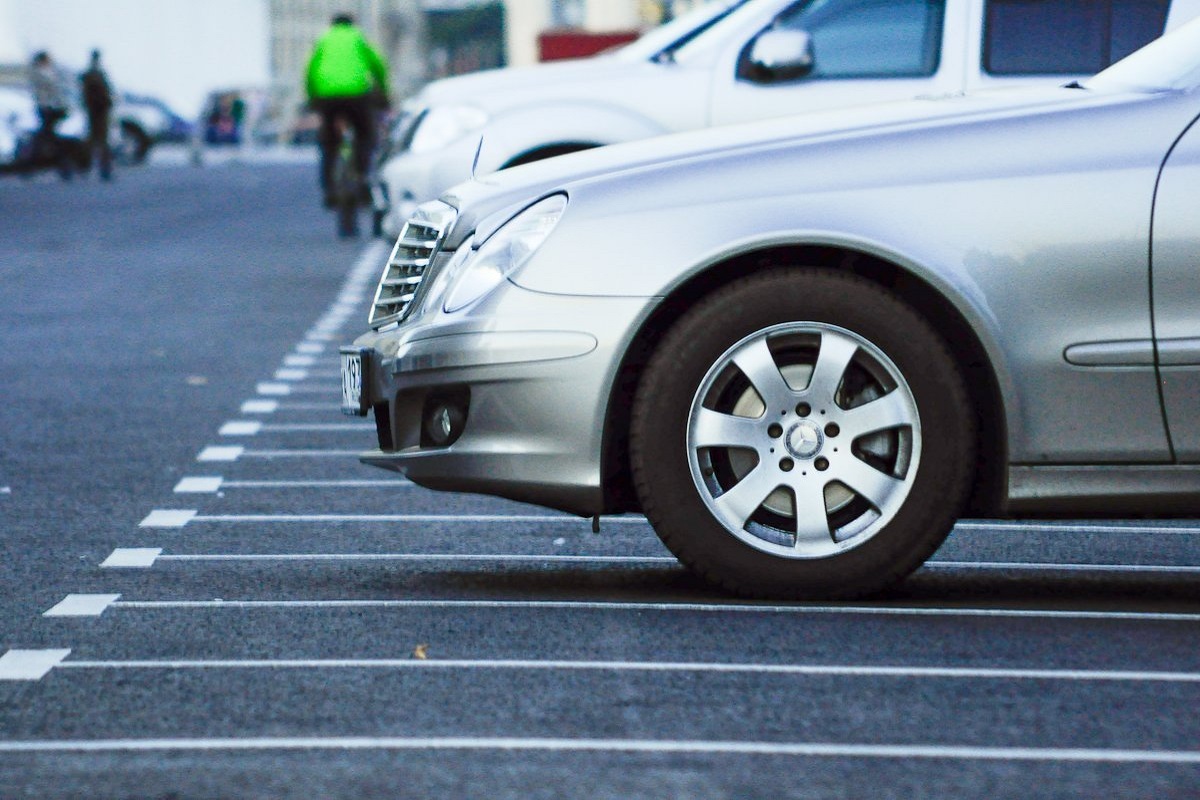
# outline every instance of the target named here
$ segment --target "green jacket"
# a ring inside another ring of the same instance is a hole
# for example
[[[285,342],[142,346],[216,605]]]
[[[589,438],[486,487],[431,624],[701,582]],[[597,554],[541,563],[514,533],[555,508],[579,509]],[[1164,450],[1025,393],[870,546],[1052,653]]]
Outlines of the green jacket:
[[[353,25],[339,24],[330,28],[316,44],[308,65],[306,77],[306,91],[309,99],[362,96],[375,89],[387,95],[387,63],[367,42],[359,29]]]

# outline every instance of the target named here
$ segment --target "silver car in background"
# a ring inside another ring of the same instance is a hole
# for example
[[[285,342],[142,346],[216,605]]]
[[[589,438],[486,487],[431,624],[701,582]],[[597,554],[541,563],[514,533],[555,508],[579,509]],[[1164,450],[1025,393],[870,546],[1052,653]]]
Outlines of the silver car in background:
[[[672,136],[578,154],[494,174],[422,207],[403,232],[382,276],[368,332],[343,350],[344,410],[376,416],[380,448],[361,457],[431,488],[493,494],[586,515],[642,511],[679,560],[725,589],[755,597],[843,597],[875,592],[905,577],[936,550],[960,516],[1200,514],[1200,60],[1200,24],[1192,22],[1083,83],[895,104]]]

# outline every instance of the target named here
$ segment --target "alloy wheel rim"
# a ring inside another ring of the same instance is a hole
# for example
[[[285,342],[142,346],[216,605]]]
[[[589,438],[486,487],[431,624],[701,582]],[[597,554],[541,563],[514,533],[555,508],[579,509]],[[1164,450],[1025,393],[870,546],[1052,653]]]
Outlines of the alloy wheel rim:
[[[921,457],[922,429],[915,399],[902,373],[878,346],[850,330],[826,323],[802,322],[776,325],[747,336],[724,352],[707,372],[692,400],[687,429],[687,457],[695,486],[708,511],[732,536],[761,551],[791,559],[823,558],[856,547],[871,539],[894,519],[910,493]]]

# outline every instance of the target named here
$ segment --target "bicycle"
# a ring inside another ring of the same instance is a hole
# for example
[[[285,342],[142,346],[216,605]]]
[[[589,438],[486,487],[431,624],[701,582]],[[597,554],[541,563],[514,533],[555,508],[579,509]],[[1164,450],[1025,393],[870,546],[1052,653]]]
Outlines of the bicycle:
[[[362,202],[362,189],[364,177],[360,174],[355,157],[354,128],[343,119],[338,122],[341,132],[340,140],[332,170],[329,194],[332,200],[332,207],[335,212],[337,232],[340,238],[351,238],[359,236],[358,210]]]

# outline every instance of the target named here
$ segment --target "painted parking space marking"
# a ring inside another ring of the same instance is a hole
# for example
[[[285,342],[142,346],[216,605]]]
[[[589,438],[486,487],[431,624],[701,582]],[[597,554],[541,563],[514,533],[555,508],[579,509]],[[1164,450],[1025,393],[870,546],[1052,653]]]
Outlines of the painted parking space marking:
[[[791,742],[629,739],[462,737],[344,737],[288,737],[37,740],[0,742],[0,753],[93,753],[263,751],[461,751],[697,754],[715,756],[774,756],[861,759],[1042,762],[1200,765],[1200,751],[1139,749],[1000,747],[924,744],[795,743]]]
[[[225,436],[253,436],[258,434],[263,427],[263,423],[258,421],[243,421],[239,420],[224,423],[218,431],[218,435]]]
[[[102,563],[101,567],[152,567],[158,561],[193,562],[273,562],[370,561],[419,562],[587,564],[648,564],[679,565],[678,560],[671,556],[634,556],[485,553],[454,554],[449,553],[311,553],[163,554],[161,549],[137,548],[119,548]],[[1102,564],[1067,564],[1020,562],[951,562],[929,561],[924,568],[949,568],[965,570],[981,570],[1109,572],[1121,573],[1200,574],[1200,566]]]
[[[62,607],[75,613],[44,614],[48,616],[97,616],[106,609],[135,610],[200,610],[223,611],[317,609],[357,609],[530,610],[615,611],[711,613],[748,613],[805,616],[812,615],[966,618],[993,618],[1107,621],[1153,621],[1191,624],[1200,622],[1200,613],[996,608],[972,607],[767,605],[724,603],[604,601],[456,600],[337,599],[315,600],[116,600],[121,595],[70,595],[54,608]]]
[[[219,476],[191,476],[182,478],[173,489],[173,493],[216,493],[222,488],[223,478]]]
[[[219,554],[164,554],[161,548],[118,548],[102,563],[100,567],[131,568],[151,568],[158,562],[324,562],[357,561],[501,563],[588,564],[654,564],[677,565],[678,561],[674,557],[577,555],[473,554],[352,553]]]
[[[218,514],[202,515],[192,511],[179,511],[180,518],[190,513],[180,525],[163,524],[159,527],[179,527],[191,523],[327,523],[348,522],[453,523],[490,524],[521,523],[565,523],[581,525],[591,525],[587,519],[573,516],[545,514],[512,515],[492,514],[468,514],[454,515],[432,514]],[[602,517],[602,524],[648,524],[643,517]],[[151,512],[157,514],[161,513],[164,523],[174,518],[166,516],[167,510]]]
[[[208,446],[201,450],[196,459],[199,462],[230,462],[237,461],[246,449],[242,446]]]
[[[197,511],[193,509],[154,509],[138,525],[142,528],[182,528],[197,517]]]
[[[60,602],[43,613],[43,617],[95,617],[99,616],[116,602],[121,594],[69,594]]]
[[[227,489],[345,489],[349,488],[366,489],[376,488],[399,489],[414,489],[416,485],[405,479],[387,479],[307,480],[226,480],[219,476],[192,476],[182,478],[173,489],[175,493],[215,494]]]
[[[313,366],[318,362],[314,355],[293,354],[285,356],[283,363],[285,367],[300,368],[307,368]]]
[[[278,370],[274,374],[274,380],[279,381],[301,381],[306,379],[309,374],[307,370],[294,368],[283,368]]]
[[[117,548],[99,565],[103,568],[148,568],[153,566],[156,560],[162,553],[162,548]]]
[[[411,656],[391,659],[186,659],[94,660],[65,661],[64,657],[50,666],[54,669],[108,670],[307,669],[445,670],[480,671],[568,671],[770,675],[797,677],[838,677],[951,680],[1112,682],[1117,683],[1165,683],[1200,684],[1200,673],[1176,671],[930,667],[916,666],[823,665],[702,662],[665,662],[503,659],[416,659]]]
[[[307,354],[312,355],[321,354],[326,351],[326,347],[320,343],[314,342],[302,342],[296,346],[296,352],[302,354]]]
[[[243,403],[240,409],[243,414],[274,414],[280,407],[279,401],[271,400],[250,400]]]
[[[1192,534],[1200,534],[1200,526],[1165,526],[1161,527],[1130,525],[1097,524],[1086,521],[1076,522],[1047,522],[965,521],[955,524],[955,530],[967,532],[981,531],[988,532],[1030,532],[1064,534]]]
[[[70,654],[70,649],[25,650],[12,649],[0,656],[0,681],[39,681]]]

